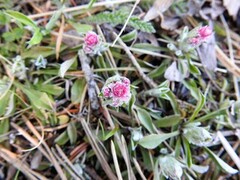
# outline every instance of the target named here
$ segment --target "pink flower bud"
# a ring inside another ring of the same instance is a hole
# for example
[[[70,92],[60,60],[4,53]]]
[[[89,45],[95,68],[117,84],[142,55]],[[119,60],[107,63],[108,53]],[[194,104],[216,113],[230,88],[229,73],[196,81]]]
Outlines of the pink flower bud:
[[[111,97],[111,89],[108,87],[104,87],[102,91],[103,92],[103,96],[108,98]]]
[[[130,80],[128,78],[124,77],[123,76],[122,81],[123,83],[127,85],[130,85]]]
[[[88,32],[85,37],[84,40],[85,45],[91,47],[96,46],[99,42],[99,37],[96,33],[91,31],[92,32]]]
[[[198,31],[198,33],[199,37],[203,40],[206,40],[208,37],[212,35],[212,31],[210,27],[208,26],[203,26],[205,27],[201,27]]]
[[[195,46],[199,45],[201,43],[201,39],[198,37],[194,37],[190,39],[190,43]]]
[[[93,49],[91,47],[84,45],[83,44],[83,49],[86,54],[89,54],[93,53]]]

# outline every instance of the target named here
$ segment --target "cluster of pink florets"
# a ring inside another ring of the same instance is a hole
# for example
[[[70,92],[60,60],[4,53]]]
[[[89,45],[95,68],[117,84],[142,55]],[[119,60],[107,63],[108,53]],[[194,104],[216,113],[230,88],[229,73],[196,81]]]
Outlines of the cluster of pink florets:
[[[85,52],[85,53],[90,54],[94,52],[94,50],[100,42],[100,38],[99,37],[95,32],[91,31],[87,33],[84,38],[84,42],[83,49]]]
[[[195,46],[197,46],[206,41],[212,34],[213,33],[211,28],[208,26],[203,26],[205,27],[200,27],[197,31],[196,36],[191,38],[190,41],[191,44]]]
[[[120,76],[115,76],[108,79],[102,89],[101,94],[102,97],[106,104],[108,104],[115,107],[118,107],[124,104],[127,104],[131,98],[130,85],[130,81],[128,78]]]

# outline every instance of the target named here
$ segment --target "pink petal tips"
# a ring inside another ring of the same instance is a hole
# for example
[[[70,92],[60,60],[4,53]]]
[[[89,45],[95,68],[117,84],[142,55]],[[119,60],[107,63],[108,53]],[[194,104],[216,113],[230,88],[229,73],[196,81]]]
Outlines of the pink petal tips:
[[[96,33],[91,31],[92,32],[88,32],[85,37],[84,40],[84,44],[88,47],[92,47],[96,46],[99,42],[99,37]]]
[[[114,107],[118,107],[128,103],[131,98],[130,85],[130,81],[128,78],[116,75],[108,79],[102,89],[100,97],[101,96],[105,102],[105,104],[108,104]]]
[[[201,44],[207,40],[208,40],[208,39],[213,33],[212,29],[208,26],[203,26],[205,27],[200,27],[196,32],[195,36],[189,39],[189,41],[192,45],[197,46],[201,45]]]

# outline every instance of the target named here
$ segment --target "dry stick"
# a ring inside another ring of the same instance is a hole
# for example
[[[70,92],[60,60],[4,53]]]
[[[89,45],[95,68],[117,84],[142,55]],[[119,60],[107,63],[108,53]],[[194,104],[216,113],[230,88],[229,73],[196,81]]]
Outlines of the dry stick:
[[[106,1],[102,2],[94,3],[92,7],[107,6],[117,4],[132,2],[135,2],[135,0],[118,0],[112,1],[113,0],[109,1]],[[84,10],[82,9],[86,9],[90,6],[87,4],[85,5],[78,6],[74,7],[66,8],[63,10],[63,13],[71,12],[75,11]],[[48,11],[50,12],[38,13],[40,14],[29,15],[28,17],[33,19],[36,18],[52,15],[57,11]]]
[[[90,64],[90,60],[86,55],[83,50],[79,50],[78,54],[82,69],[82,70],[84,73],[85,78],[87,82],[88,88],[88,93],[91,104],[91,108],[94,110],[98,110],[100,106],[99,107],[98,96],[96,92],[96,83],[94,79],[92,71],[89,64]]]
[[[123,48],[127,54],[130,59],[132,63],[135,67],[139,73],[140,77],[152,88],[156,88],[157,86],[157,84],[143,72],[141,66],[140,66],[135,58],[131,52],[128,47],[121,39],[120,37],[118,40],[119,43]],[[113,32],[113,34],[115,38],[117,37],[116,33]]]

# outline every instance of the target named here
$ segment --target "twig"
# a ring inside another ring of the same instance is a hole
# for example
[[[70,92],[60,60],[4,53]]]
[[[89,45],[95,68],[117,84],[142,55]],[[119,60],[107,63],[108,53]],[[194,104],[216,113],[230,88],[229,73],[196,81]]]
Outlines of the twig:
[[[128,47],[121,39],[120,37],[118,40],[119,43],[123,48],[127,54],[130,59],[132,63],[138,71],[139,74],[142,79],[152,88],[156,88],[157,86],[157,84],[151,79],[146,75],[144,73],[142,70],[141,66],[140,66],[135,58],[131,52]],[[117,37],[116,33],[113,32],[113,34],[115,38]]]
[[[78,54],[82,69],[83,72],[88,85],[88,93],[91,104],[91,108],[94,110],[98,110],[99,108],[98,96],[96,92],[96,83],[93,76],[93,73],[90,67],[89,62],[90,64],[90,59],[86,56],[83,50],[79,50]]]
[[[124,25],[119,33],[115,39],[112,45],[111,44],[112,48],[118,40],[121,35],[125,29],[134,11],[137,5],[140,1],[141,0],[136,0],[136,1],[127,19]]]
[[[102,2],[94,3],[92,7],[106,6],[116,4],[126,3],[131,2],[135,2],[135,0],[116,0],[114,1],[106,1]],[[75,11],[79,11],[85,9],[89,8],[88,7],[88,4],[79,6],[67,8],[66,7],[63,11],[63,13],[71,12]],[[32,15],[30,15],[28,17],[33,19],[46,16],[52,15],[57,11],[50,11],[46,12]]]

